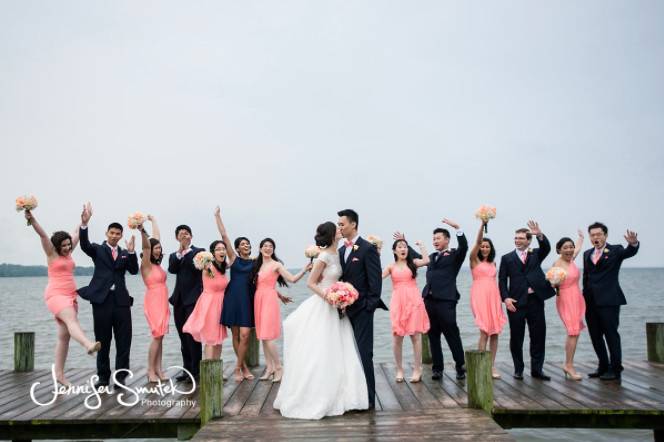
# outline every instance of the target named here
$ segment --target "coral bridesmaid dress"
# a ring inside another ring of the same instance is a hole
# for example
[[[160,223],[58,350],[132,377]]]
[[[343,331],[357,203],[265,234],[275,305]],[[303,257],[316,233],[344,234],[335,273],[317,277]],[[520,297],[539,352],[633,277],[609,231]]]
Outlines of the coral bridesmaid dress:
[[[166,285],[167,275],[160,265],[152,264],[152,269],[144,281],[146,285],[146,291],[144,297],[144,313],[151,331],[152,336],[156,338],[163,336],[168,332],[168,328],[170,313],[168,299],[168,289]]]
[[[507,319],[506,315],[502,307],[502,301],[496,279],[496,267],[492,263],[484,262],[479,262],[472,271],[473,282],[470,291],[471,310],[474,316],[476,325],[480,330],[488,335],[500,334]]]
[[[48,266],[48,283],[45,290],[44,297],[47,307],[54,316],[61,312],[65,308],[72,307],[78,312],[77,295],[76,288],[73,274],[75,265],[71,255],[66,256],[59,256],[52,261]]]
[[[430,323],[420,291],[417,286],[416,281],[413,277],[411,271],[408,267],[394,266],[391,271],[391,276],[393,288],[392,297],[390,303],[390,316],[392,327],[392,334],[398,336],[407,336],[419,333],[426,333],[430,327]]]
[[[581,330],[585,328],[583,321],[586,308],[584,299],[579,286],[580,272],[574,262],[571,262],[567,270],[567,276],[559,288],[559,296],[556,297],[556,305],[559,315],[567,330],[568,336],[578,336]]]
[[[259,272],[256,290],[254,298],[254,313],[255,319],[256,335],[259,340],[271,340],[279,338],[281,334],[281,322],[279,301],[276,286],[279,274],[274,271]]]
[[[210,277],[205,270],[203,273],[203,291],[195,305],[194,309],[183,327],[183,332],[191,334],[196,341],[206,345],[220,345],[227,335],[225,327],[220,322],[220,318],[222,311],[224,292],[228,284],[228,280],[226,276],[221,274],[213,265],[212,270],[215,277]]]

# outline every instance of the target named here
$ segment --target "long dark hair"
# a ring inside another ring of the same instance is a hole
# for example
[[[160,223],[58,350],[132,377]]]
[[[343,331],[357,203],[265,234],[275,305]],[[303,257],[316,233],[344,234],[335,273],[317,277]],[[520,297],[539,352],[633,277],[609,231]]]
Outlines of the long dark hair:
[[[276,252],[276,245],[273,239],[269,238],[265,238],[260,242],[259,249],[259,253],[257,258],[255,259],[250,280],[252,286],[253,286],[254,291],[257,286],[258,279],[258,275],[263,264],[263,255],[260,251],[265,243],[270,242],[273,246],[273,250],[272,259],[279,262],[283,264],[283,262],[277,257]],[[284,280],[283,276],[279,275],[277,281],[280,286],[284,287],[288,287],[288,283]]]
[[[224,274],[225,274],[227,263],[226,259],[220,264],[217,263],[216,258],[212,261],[213,266],[223,275]],[[227,248],[227,246],[224,241],[220,240],[215,240],[210,244],[209,249],[210,253],[212,253],[214,257],[214,251],[217,245],[221,243],[222,244]]]
[[[151,263],[156,265],[160,265],[162,261],[163,257],[163,248],[162,246],[162,251],[159,257],[158,258],[154,258],[153,254],[154,248],[157,245],[161,244],[160,241],[155,238],[150,237],[152,238],[149,238],[150,249],[150,253],[149,258]],[[141,253],[140,255],[141,259],[143,257],[143,253]]]
[[[406,257],[406,263],[407,267],[411,270],[413,279],[417,277],[417,267],[414,262],[413,258],[410,252],[409,248]],[[399,239],[394,242],[392,248],[395,262],[399,261],[395,251],[398,244],[402,241],[408,248],[408,242],[404,239]]]
[[[486,258],[486,262],[491,263],[494,261],[496,253],[494,245],[491,239],[486,237],[484,237],[481,242],[480,247],[483,242],[487,242],[490,246],[491,249],[489,254]],[[482,255],[481,250],[478,249],[477,253],[477,257],[480,262],[481,262],[485,261],[485,260]]]
[[[72,243],[71,252],[73,252],[73,244],[72,239],[70,234],[64,231],[57,231],[53,233],[50,239],[58,255],[62,255],[62,243],[68,239]]]

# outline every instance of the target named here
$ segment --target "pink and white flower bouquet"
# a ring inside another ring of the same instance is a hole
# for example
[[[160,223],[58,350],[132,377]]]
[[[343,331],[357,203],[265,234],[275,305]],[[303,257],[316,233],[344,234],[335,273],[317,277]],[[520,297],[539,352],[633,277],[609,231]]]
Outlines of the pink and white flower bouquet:
[[[27,211],[31,211],[37,207],[38,203],[36,197],[32,195],[24,195],[16,198],[15,202],[16,204],[16,212]],[[27,224],[28,226],[31,225],[31,221],[28,219]]]
[[[340,318],[343,318],[344,310],[349,306],[356,302],[359,297],[359,294],[352,284],[340,281],[335,283],[327,289],[325,296],[326,301],[338,309]]]
[[[320,248],[315,245],[311,245],[306,248],[304,253],[306,258],[307,257],[312,261],[319,256],[320,252]]]
[[[140,212],[135,212],[128,217],[128,227],[131,229],[136,229],[141,225],[147,220],[147,216]]]
[[[214,257],[212,253],[205,251],[201,251],[194,256],[193,262],[196,269],[206,272],[207,276],[214,278],[214,273],[212,270],[212,264],[214,260]]]
[[[496,218],[496,208],[492,206],[486,205],[481,205],[475,213],[475,217],[483,221],[484,223],[484,230],[486,234],[488,232],[487,225],[490,220]]]
[[[549,268],[546,274],[546,278],[555,289],[557,293],[560,286],[565,280],[567,276],[567,272],[563,268],[556,266]]]

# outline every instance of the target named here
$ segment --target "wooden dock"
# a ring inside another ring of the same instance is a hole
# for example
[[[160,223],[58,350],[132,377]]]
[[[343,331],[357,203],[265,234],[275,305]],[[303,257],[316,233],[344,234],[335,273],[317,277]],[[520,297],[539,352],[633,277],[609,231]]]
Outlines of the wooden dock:
[[[502,379],[494,381],[494,407],[491,415],[479,410],[468,409],[466,381],[456,381],[452,367],[447,368],[442,381],[432,381],[430,367],[426,365],[422,383],[396,383],[394,366],[390,363],[376,363],[377,408],[375,412],[357,412],[313,422],[283,419],[271,406],[280,384],[256,380],[236,383],[231,379],[223,385],[224,417],[210,422],[196,434],[195,440],[250,439],[254,440],[347,438],[354,439],[405,440],[410,439],[513,440],[502,428],[528,427],[646,428],[656,430],[656,437],[664,428],[664,365],[646,362],[630,362],[625,365],[622,382],[605,382],[587,378],[580,382],[565,379],[560,364],[546,363],[545,372],[553,377],[549,383],[527,377],[523,381],[513,380],[511,364],[499,363]],[[0,372],[0,439],[25,440],[36,439],[177,437],[183,439],[193,436],[199,428],[198,391],[188,394],[177,393],[160,399],[180,401],[180,405],[155,403],[159,395],[149,394],[140,398],[151,402],[128,407],[117,403],[118,390],[102,397],[101,407],[93,411],[83,405],[85,395],[60,397],[50,406],[35,405],[30,397],[30,387],[35,381],[47,382],[35,391],[37,399],[43,402],[53,395],[49,370],[36,370],[24,373],[6,370]],[[95,370],[74,368],[66,372],[73,384],[88,383]],[[135,369],[135,377],[127,383],[131,388],[146,386],[146,370]],[[594,370],[593,365],[580,363],[576,365],[582,374]],[[232,375],[232,366],[228,363],[224,370],[227,376]],[[258,377],[263,369],[256,368],[252,371]],[[187,384],[176,384],[184,390]]]

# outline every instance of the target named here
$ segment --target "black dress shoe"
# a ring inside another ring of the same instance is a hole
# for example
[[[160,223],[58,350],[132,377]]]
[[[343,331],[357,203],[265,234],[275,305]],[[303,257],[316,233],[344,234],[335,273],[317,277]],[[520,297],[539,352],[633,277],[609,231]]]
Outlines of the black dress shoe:
[[[599,377],[600,380],[605,381],[620,380],[621,377],[619,373],[618,374],[612,371],[607,371]]]
[[[442,379],[443,374],[442,371],[434,370],[432,373],[432,380],[438,380]]]
[[[599,369],[594,372],[588,373],[588,377],[591,378],[599,378],[604,375],[605,371],[600,371]]]
[[[456,377],[457,380],[462,380],[466,378],[466,374],[465,370],[457,370]]]
[[[177,376],[176,375],[175,380],[178,382],[188,381],[191,379],[189,375],[187,373],[183,372],[182,372]]]
[[[94,388],[97,392],[101,388],[107,387],[109,386],[109,382],[104,380],[99,380],[94,384]]]
[[[375,403],[374,405],[373,403],[368,405],[367,411],[374,411],[375,409]]]
[[[518,380],[522,380],[524,379],[523,374],[522,372],[516,372],[513,374],[513,378]]]
[[[543,372],[540,372],[536,373],[531,373],[531,377],[545,381],[550,381],[551,379],[551,377],[547,375],[546,376]]]

